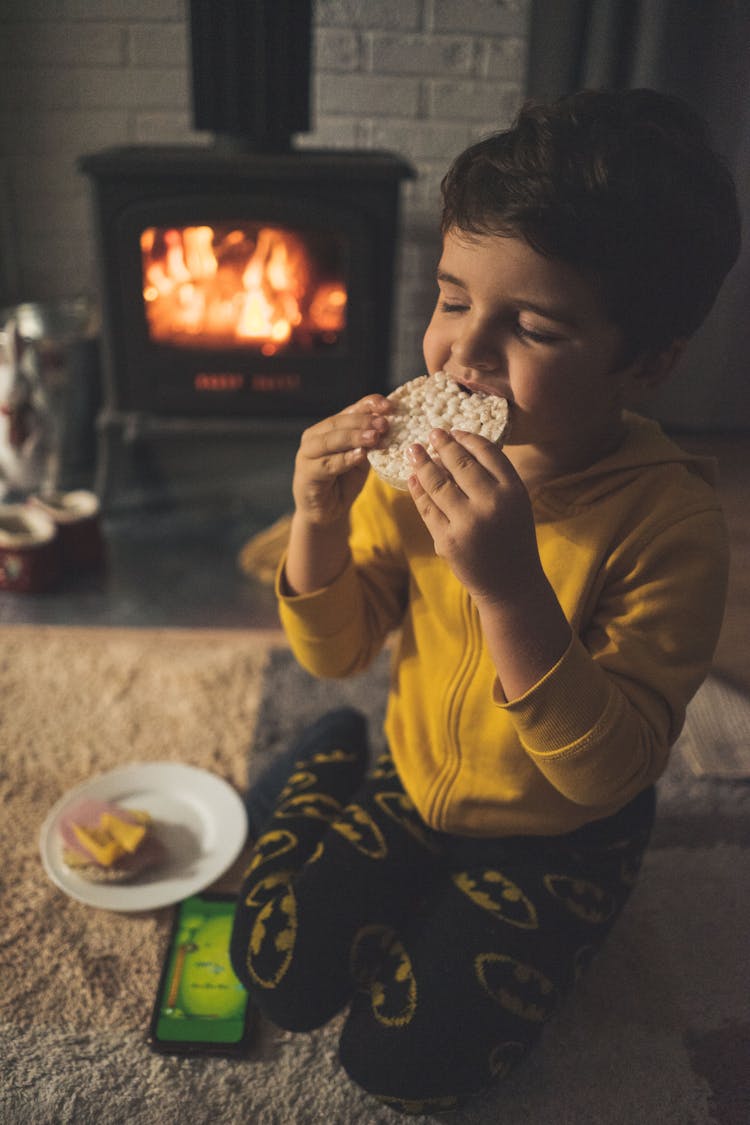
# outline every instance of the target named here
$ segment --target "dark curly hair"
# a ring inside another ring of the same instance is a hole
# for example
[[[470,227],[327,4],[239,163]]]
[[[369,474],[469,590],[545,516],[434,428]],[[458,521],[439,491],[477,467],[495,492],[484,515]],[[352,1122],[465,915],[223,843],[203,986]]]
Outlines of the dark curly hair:
[[[549,104],[527,101],[511,128],[475,143],[456,159],[443,181],[442,231],[520,236],[537,252],[572,265],[601,285],[609,316],[623,331],[630,356],[661,349],[694,333],[712,307],[723,280],[740,254],[740,218],[734,182],[721,157],[715,152],[705,123],[684,101],[645,89],[629,91],[583,91]]]

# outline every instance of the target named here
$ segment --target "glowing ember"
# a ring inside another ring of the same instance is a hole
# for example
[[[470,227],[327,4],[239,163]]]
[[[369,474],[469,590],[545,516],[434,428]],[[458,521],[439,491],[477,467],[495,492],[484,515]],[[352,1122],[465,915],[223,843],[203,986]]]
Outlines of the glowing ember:
[[[297,232],[256,224],[226,224],[215,227],[149,228],[142,232],[143,296],[151,338],[157,341],[196,346],[255,346],[268,356],[291,343],[305,348],[335,343],[346,324],[347,293],[336,266],[312,249],[309,240]]]

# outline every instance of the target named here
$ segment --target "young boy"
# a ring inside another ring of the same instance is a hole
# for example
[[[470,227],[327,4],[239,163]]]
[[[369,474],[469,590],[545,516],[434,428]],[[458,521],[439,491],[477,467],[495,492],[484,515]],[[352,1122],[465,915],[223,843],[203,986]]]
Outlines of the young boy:
[[[386,1103],[411,1113],[449,1110],[521,1060],[604,940],[631,891],[654,818],[654,787],[684,720],[686,705],[709,669],[723,616],[728,540],[707,462],[683,453],[655,424],[625,410],[631,394],[665,380],[738,255],[739,218],[732,180],[711,148],[702,124],[684,104],[650,91],[580,93],[552,105],[526,105],[512,128],[472,146],[456,160],[443,183],[443,250],[437,273],[439,300],[423,341],[427,371],[443,370],[466,389],[507,398],[512,432],[502,451],[477,435],[435,431],[436,458],[416,444],[408,493],[398,493],[369,472],[365,453],[387,433],[390,404],[374,394],[304,432],[296,458],[290,542],[278,579],[281,619],[299,662],[315,675],[342,677],[364,670],[393,631],[399,629],[385,729],[390,752],[368,772],[364,721],[346,709],[320,721],[290,752],[287,783],[260,835],[242,888],[233,944],[233,964],[263,1011],[276,1024],[299,1031],[320,1025],[349,1004],[340,1044],[341,1061],[353,1080]]]

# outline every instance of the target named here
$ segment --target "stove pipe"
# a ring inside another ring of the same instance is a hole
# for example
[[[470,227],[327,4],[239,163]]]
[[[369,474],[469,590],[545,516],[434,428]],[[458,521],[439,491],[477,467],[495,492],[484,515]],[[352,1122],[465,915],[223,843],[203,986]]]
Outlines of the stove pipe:
[[[310,130],[310,82],[312,31],[312,0],[190,0],[190,23],[192,66],[193,123],[196,129],[214,132],[217,145],[250,152],[273,153],[290,151],[292,134]]]

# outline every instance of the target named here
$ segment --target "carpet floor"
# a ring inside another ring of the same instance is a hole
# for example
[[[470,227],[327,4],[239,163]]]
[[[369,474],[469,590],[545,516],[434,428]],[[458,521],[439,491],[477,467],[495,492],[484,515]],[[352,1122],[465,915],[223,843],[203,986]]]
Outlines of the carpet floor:
[[[336,1059],[340,1018],[310,1034],[290,1035],[264,1023],[248,1060],[178,1059],[151,1054],[144,1038],[173,909],[125,915],[94,909],[67,897],[47,879],[39,857],[38,832],[51,806],[71,787],[96,774],[130,762],[169,760],[205,767],[243,791],[249,778],[305,724],[330,707],[350,703],[370,716],[376,751],[388,680],[387,653],[367,673],[342,683],[315,682],[298,668],[278,634],[176,630],[152,631],[20,626],[0,629],[0,897],[3,906],[0,933],[0,1120],[11,1125],[87,1125],[102,1122],[155,1125],[251,1122],[255,1125],[388,1125],[403,1118],[371,1101],[349,1081]],[[606,947],[546,1031],[538,1051],[502,1085],[449,1119],[459,1125],[746,1125],[750,1118],[750,1015],[748,1008],[750,904],[750,783],[694,768],[694,744],[715,736],[714,760],[721,760],[720,743],[750,747],[750,702],[709,680],[659,789],[657,825],[639,883]],[[235,886],[243,865],[242,856],[220,883]]]

